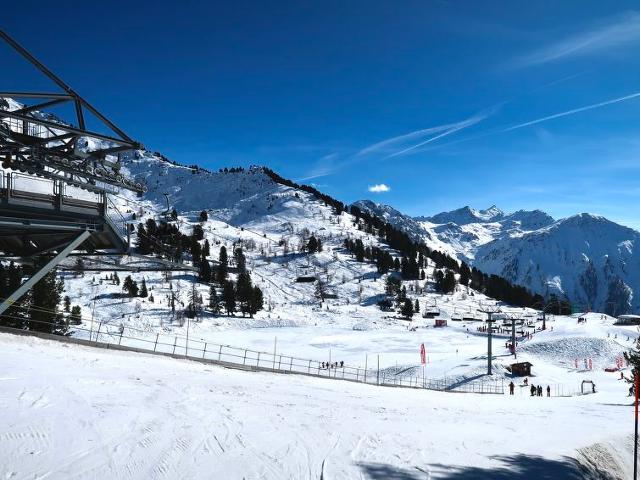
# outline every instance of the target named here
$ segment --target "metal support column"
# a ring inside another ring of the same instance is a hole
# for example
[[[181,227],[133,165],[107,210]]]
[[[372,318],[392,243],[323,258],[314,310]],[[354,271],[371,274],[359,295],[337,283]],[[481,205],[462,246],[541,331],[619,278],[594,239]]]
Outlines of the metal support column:
[[[43,267],[28,280],[23,284],[0,305],[0,314],[4,313],[10,306],[18,300],[48,273],[54,268],[91,235],[90,231],[86,230],[81,233]]]

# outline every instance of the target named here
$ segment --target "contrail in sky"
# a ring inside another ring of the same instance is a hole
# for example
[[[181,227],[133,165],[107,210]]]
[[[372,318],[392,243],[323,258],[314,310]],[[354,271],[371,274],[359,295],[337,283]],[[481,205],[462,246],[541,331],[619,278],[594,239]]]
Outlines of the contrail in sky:
[[[574,109],[559,113],[544,117],[508,127],[499,132],[506,132],[554,119],[597,108],[630,100],[635,98],[640,97],[640,91],[629,95],[598,103]]]

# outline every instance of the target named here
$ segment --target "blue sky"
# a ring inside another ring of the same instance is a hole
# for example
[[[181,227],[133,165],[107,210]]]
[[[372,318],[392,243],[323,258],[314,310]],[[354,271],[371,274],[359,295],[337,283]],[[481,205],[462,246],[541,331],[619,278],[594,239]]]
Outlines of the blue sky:
[[[326,1],[318,2],[180,2],[180,8],[173,2],[11,2],[3,7],[2,27],[137,140],[177,161],[209,167],[266,164],[288,178],[312,184],[345,202],[368,198],[390,204],[412,215],[423,215],[467,205],[482,208],[495,204],[505,210],[540,208],[559,218],[583,211],[601,214],[639,229],[640,180],[640,6],[637,2],[567,1],[452,2],[447,1],[365,2]],[[0,45],[0,63],[11,73],[0,81],[3,90],[46,86],[8,49]]]

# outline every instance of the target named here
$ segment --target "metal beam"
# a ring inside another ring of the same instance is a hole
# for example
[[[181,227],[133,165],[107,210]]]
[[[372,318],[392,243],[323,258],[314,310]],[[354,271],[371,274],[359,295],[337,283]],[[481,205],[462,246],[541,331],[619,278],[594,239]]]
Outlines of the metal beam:
[[[49,101],[26,107],[18,110],[14,110],[15,113],[24,114],[29,113],[33,111],[40,110],[59,104],[67,102],[71,99],[67,98],[59,98],[57,99],[53,99]]]
[[[129,143],[134,141],[129,137],[112,122],[103,115],[95,108],[86,101],[61,79],[57,76],[4,31],[0,30],[0,37],[4,39],[9,45],[61,88],[76,100],[76,109],[80,108],[79,101],[115,133]],[[78,120],[80,123],[84,124],[84,118],[80,110]]]
[[[28,280],[23,284],[0,305],[0,315],[3,313],[34,286],[48,273],[54,268],[91,235],[91,232],[87,231],[83,231],[62,250]]]
[[[13,118],[63,131],[76,134],[80,136],[90,137],[113,142],[118,144],[130,146],[133,149],[140,148],[140,145],[130,140],[124,140],[109,136],[72,127],[62,124],[51,122],[33,117],[17,114],[11,111],[0,109],[0,117],[8,117]]]
[[[69,100],[73,98],[71,95],[60,93],[45,93],[23,92],[5,92],[0,92],[0,97],[5,98],[32,98],[67,99]]]

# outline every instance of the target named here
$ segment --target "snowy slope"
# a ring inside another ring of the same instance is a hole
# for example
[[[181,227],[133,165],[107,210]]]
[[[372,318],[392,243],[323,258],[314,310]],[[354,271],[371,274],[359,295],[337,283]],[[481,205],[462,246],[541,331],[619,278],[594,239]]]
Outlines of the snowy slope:
[[[484,271],[499,274],[512,281],[526,285],[540,293],[555,293],[567,297],[584,308],[617,313],[636,311],[640,308],[640,298],[633,292],[640,292],[640,257],[637,253],[637,247],[640,243],[640,233],[629,228],[618,225],[602,217],[588,214],[581,214],[557,221],[550,226],[515,237],[508,237],[483,245],[476,254],[475,265]]]
[[[0,474],[1,478],[96,479],[123,479],[210,478],[230,480],[367,479],[446,479],[463,478],[564,479],[605,478],[614,480],[631,478],[631,407],[619,405],[625,386],[617,383],[613,393],[567,398],[541,398],[527,396],[473,396],[371,386],[288,375],[241,372],[193,362],[61,344],[44,340],[0,334],[0,363],[5,373],[0,379],[0,445]]]

